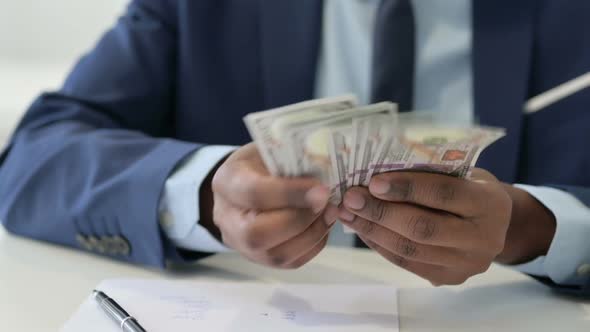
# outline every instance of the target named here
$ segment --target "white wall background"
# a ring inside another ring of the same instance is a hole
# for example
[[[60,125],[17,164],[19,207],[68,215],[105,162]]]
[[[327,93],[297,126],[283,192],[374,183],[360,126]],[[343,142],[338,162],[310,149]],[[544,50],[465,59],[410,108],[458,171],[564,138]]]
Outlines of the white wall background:
[[[128,0],[0,0],[0,148],[3,146],[10,132],[31,101],[42,91],[58,88],[69,70],[78,57],[92,47],[103,31],[112,25],[125,8]]]

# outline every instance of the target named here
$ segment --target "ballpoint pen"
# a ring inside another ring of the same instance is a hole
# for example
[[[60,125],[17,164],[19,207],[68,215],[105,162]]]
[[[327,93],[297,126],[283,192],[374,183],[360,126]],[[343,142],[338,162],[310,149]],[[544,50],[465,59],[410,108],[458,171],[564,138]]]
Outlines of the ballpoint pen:
[[[130,316],[122,307],[104,293],[97,290],[93,290],[93,295],[95,299],[108,316],[110,316],[116,323],[120,325],[122,331],[127,332],[147,332],[137,321],[134,317]]]
[[[590,72],[588,72],[576,78],[562,84],[537,96],[530,99],[525,105],[525,113],[529,114],[534,113],[554,103],[572,95],[580,91],[590,87]]]

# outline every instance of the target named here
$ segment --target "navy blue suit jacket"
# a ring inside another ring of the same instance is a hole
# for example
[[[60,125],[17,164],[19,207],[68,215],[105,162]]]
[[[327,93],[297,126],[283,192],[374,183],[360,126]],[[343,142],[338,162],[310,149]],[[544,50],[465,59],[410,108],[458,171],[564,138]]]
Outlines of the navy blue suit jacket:
[[[167,259],[182,259],[159,230],[157,209],[164,182],[179,161],[206,144],[243,144],[250,140],[241,119],[245,114],[312,98],[321,32],[322,2],[318,0],[138,0],[132,2],[124,16],[75,67],[60,91],[41,95],[28,110],[0,161],[0,217],[6,229],[16,234],[73,247],[80,247],[75,237],[79,235],[123,235],[131,245],[131,255],[118,258],[134,263],[162,267]],[[527,99],[590,70],[590,2],[586,0],[473,1],[474,47],[473,57],[475,112],[480,123],[507,128],[508,136],[487,150],[477,165],[489,170],[503,181],[556,186],[569,191],[590,206],[590,110],[590,90],[580,92],[536,114],[524,116],[522,110]],[[575,292],[590,292],[590,284]]]

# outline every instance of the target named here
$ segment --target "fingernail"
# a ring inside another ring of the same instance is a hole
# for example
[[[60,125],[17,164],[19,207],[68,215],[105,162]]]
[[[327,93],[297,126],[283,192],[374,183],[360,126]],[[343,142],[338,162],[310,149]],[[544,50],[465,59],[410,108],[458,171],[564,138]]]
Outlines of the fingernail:
[[[350,191],[345,194],[344,203],[344,205],[349,208],[356,210],[358,210],[362,209],[365,205],[365,198],[359,193],[354,191]]]
[[[329,189],[324,186],[316,186],[311,189],[306,193],[305,198],[306,201],[309,205],[314,213],[318,213],[322,211],[326,205],[328,201],[330,194]]]
[[[373,193],[378,194],[385,194],[389,192],[391,187],[390,183],[386,181],[376,179],[371,182],[369,186],[369,190]]]
[[[339,213],[339,218],[345,221],[351,222],[354,220],[355,216],[355,215],[347,210],[341,210]]]

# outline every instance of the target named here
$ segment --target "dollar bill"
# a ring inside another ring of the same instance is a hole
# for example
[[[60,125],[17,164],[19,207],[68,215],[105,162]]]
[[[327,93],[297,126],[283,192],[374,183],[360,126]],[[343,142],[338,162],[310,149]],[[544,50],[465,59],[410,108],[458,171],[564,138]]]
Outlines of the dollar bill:
[[[390,103],[382,103],[380,104],[372,105],[345,110],[341,111],[336,114],[323,114],[289,123],[285,128],[284,140],[287,144],[289,150],[285,153],[291,154],[287,158],[296,170],[296,175],[314,175],[315,172],[320,170],[316,167],[312,166],[311,160],[326,160],[324,155],[328,150],[328,143],[329,131],[331,127],[339,127],[345,125],[351,126],[354,118],[373,116],[381,114],[390,114],[391,108],[384,105]],[[321,154],[321,158],[317,157]]]
[[[356,97],[352,95],[343,96],[307,101],[287,106],[265,111],[248,114],[244,117],[244,121],[249,132],[257,147],[266,166],[271,174],[279,176],[287,176],[298,175],[287,152],[287,146],[283,138],[284,128],[293,122],[323,114],[335,113],[352,108],[356,106]]]
[[[360,179],[366,177],[366,171],[375,151],[382,142],[383,135],[389,132],[393,135],[397,121],[397,105],[390,102],[383,102],[359,108],[359,114],[364,116],[359,116],[353,119],[352,125],[353,131],[352,146],[352,150],[350,155],[347,182],[347,186],[350,187],[359,185]]]
[[[331,166],[332,167],[330,184],[331,198],[330,200],[332,204],[339,205],[342,201],[344,195],[347,189],[348,163],[350,158],[352,139],[352,128],[349,124],[344,126],[332,128],[329,135],[329,143]]]
[[[398,114],[396,104],[386,102],[357,108],[355,96],[343,96],[314,100],[247,115],[244,120],[249,131],[259,150],[263,160],[270,173],[277,176],[313,176],[329,186],[331,193],[330,202],[339,205],[347,189],[353,186],[368,186],[372,176],[381,173],[402,170],[424,171],[468,178],[482,151],[505,134],[504,129],[481,126],[458,126],[456,119],[441,117],[439,113],[417,112]]]
[[[360,155],[354,158],[355,162],[354,168],[352,171],[352,186],[368,186],[371,175],[370,165],[380,156],[379,153],[382,152],[382,146],[397,134],[397,122],[395,114],[392,109],[391,115],[381,115],[358,119],[353,126],[354,130],[358,131],[360,139],[360,148],[358,152]]]
[[[319,179],[325,184],[330,184],[333,178],[329,148],[329,144],[330,134],[333,128],[350,127],[351,120],[349,116],[342,117],[338,116],[321,120],[317,120],[307,123],[300,123],[288,129],[285,140],[288,144],[291,155],[290,160],[299,175],[311,176]]]
[[[373,174],[401,170],[415,170],[446,174],[458,177],[468,177],[482,151],[488,146],[505,135],[504,130],[490,127],[459,127],[455,128],[431,126],[405,126],[400,134],[385,153],[385,157],[369,167],[373,168]]]
[[[365,123],[369,122],[369,117],[365,117],[361,119],[354,119],[352,123],[352,140],[351,151],[349,155],[347,179],[346,187],[349,188],[354,186],[354,181],[355,173],[358,171],[356,167],[357,165],[357,158],[360,158],[362,145],[364,141],[368,135],[367,130],[368,129]]]

